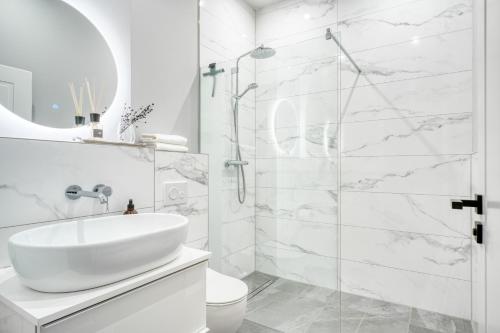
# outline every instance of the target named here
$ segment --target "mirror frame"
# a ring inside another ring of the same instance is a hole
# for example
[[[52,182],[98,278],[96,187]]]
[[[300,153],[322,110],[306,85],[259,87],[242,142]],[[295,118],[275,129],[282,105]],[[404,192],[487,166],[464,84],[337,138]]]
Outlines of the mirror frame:
[[[125,18],[115,14],[116,9],[111,2],[99,0],[59,0],[71,6],[90,21],[101,34],[110,49],[116,67],[117,81],[115,95],[107,111],[102,118],[102,122],[105,140],[112,141],[119,141],[119,122],[121,117],[123,105],[126,103],[130,105],[131,79],[130,28],[130,17]],[[0,104],[0,137],[22,138],[27,139],[59,141],[79,141],[90,137],[89,125],[77,128],[60,129],[37,124],[20,117]]]

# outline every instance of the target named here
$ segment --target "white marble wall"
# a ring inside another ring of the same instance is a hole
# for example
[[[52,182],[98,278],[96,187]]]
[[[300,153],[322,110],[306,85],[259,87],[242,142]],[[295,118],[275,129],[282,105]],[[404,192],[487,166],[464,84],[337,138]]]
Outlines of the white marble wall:
[[[155,152],[148,148],[28,140],[20,139],[0,139],[0,152],[2,159],[0,166],[0,268],[10,265],[6,247],[8,238],[14,233],[32,228],[50,224],[66,222],[78,218],[123,213],[131,197],[134,201],[136,209],[140,212],[165,211],[176,211],[190,218],[189,246],[206,249],[208,234],[208,169],[207,157],[203,155],[165,152]],[[188,204],[166,209],[161,208],[161,196],[155,183],[155,178],[157,184],[167,180],[188,180],[189,192]],[[66,198],[64,192],[67,186],[74,184],[79,185],[86,189],[91,190],[95,184],[105,184],[113,187],[113,193],[109,200],[109,211],[95,199],[83,198],[73,201]]]
[[[341,129],[341,287],[346,291],[470,319],[471,307],[471,273],[470,212],[450,210],[450,198],[470,197],[472,138],[472,3],[468,0],[454,0],[384,1],[384,7],[359,0],[340,0],[339,29],[343,44],[364,72],[358,77],[347,59],[341,59],[341,100],[343,119]]]
[[[235,59],[242,54],[254,48],[255,42],[255,11],[247,4],[242,0],[200,0],[200,65],[204,67],[213,62],[224,62]]]
[[[208,156],[201,154],[177,153],[173,152],[155,151],[155,178],[154,182],[155,202],[155,212],[175,213],[185,216],[190,220],[187,245],[191,247],[203,249],[208,249],[208,198],[209,188]],[[164,201],[164,182],[171,181],[187,181],[187,202],[183,204],[165,206]]]
[[[258,271],[290,279],[336,289],[338,270],[338,156],[338,78],[339,68],[337,47],[325,40],[324,35],[326,26],[336,28],[338,7],[336,1],[284,1],[257,11],[257,44],[263,43],[276,49],[275,57],[255,63],[259,88],[256,99],[256,181],[257,191],[256,206],[257,238],[256,267]]]
[[[288,0],[257,11],[257,41],[277,48],[277,56],[266,62],[257,62],[256,73],[259,86],[256,105],[257,270],[336,289],[339,274],[342,290],[470,319],[471,282],[470,213],[450,211],[449,199],[470,196],[473,110],[472,85],[472,4],[470,0],[328,0],[313,2]],[[343,44],[364,72],[359,76],[349,61],[332,42],[324,39],[326,26],[337,32]]]
[[[201,0],[200,5],[200,54],[201,74],[208,71],[207,65],[215,61],[218,69],[223,68],[225,72],[217,76],[215,96],[212,98],[212,77],[201,77],[201,151],[209,155],[210,172],[210,250],[212,254],[210,265],[217,270],[236,277],[243,277],[253,272],[255,267],[255,92],[251,91],[240,101],[239,121],[240,141],[243,159],[250,162],[245,168],[248,189],[246,203],[240,204],[237,199],[236,173],[234,168],[226,169],[223,161],[235,158],[235,138],[231,96],[235,89],[235,81],[231,71],[237,57],[255,48],[255,11],[242,0]],[[240,92],[255,80],[255,61],[248,56],[240,61]]]
[[[96,200],[85,198],[73,201],[66,198],[64,192],[69,185],[78,184],[89,191],[97,184],[105,184],[114,188],[109,203],[109,214],[119,214],[125,210],[129,198],[133,199],[137,208],[141,210],[152,210],[154,199],[153,183],[154,175],[154,155],[152,150],[133,147],[129,147],[15,139],[0,139],[0,151],[2,158],[0,165],[0,209],[2,217],[0,221],[0,267],[9,265],[6,247],[8,237],[19,231],[48,224],[62,222],[77,218],[106,214],[106,206],[99,204]]]

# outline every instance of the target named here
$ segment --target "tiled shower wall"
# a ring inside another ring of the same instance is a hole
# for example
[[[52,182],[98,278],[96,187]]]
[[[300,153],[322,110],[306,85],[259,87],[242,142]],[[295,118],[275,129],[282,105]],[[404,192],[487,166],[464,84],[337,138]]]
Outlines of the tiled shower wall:
[[[258,89],[256,107],[256,175],[257,193],[256,202],[257,238],[256,269],[262,272],[316,285],[337,289],[338,233],[338,155],[337,150],[338,96],[338,51],[334,44],[325,40],[325,27],[335,27],[337,20],[337,7],[335,2],[323,1],[313,5],[300,1],[284,1],[257,11],[257,43],[273,47],[277,52],[275,57],[256,63]]]
[[[266,63],[257,63],[257,80],[261,87],[257,99],[256,123],[257,127],[257,270],[336,289],[337,271],[344,291],[409,305],[469,319],[471,310],[470,217],[467,212],[450,210],[450,198],[470,197],[470,175],[472,143],[472,3],[467,0],[385,0],[381,1],[342,0],[318,2],[286,1],[257,12],[257,43],[263,42],[277,48],[278,56]],[[323,37],[326,26],[340,32],[341,41],[364,72],[359,76],[345,56],[339,56],[340,64],[335,63],[337,48]],[[341,208],[337,211],[337,197]],[[336,123],[341,123],[338,133]]]
[[[237,199],[235,168],[224,168],[224,161],[235,158],[235,135],[234,131],[231,93],[234,89],[235,82],[231,70],[236,64],[237,57],[255,48],[255,11],[242,0],[201,0],[200,5],[200,57],[201,73],[208,73],[208,64],[216,63],[216,69],[224,69],[224,73],[217,75],[215,93],[212,97],[213,78],[201,75],[201,152],[209,154],[210,162],[210,224],[210,250],[212,254],[210,266],[223,273],[238,277],[243,277],[253,272],[255,268],[255,94],[252,90],[240,100],[239,127],[243,159],[249,162],[245,169],[248,190],[245,204],[240,204]],[[240,93],[251,83],[255,81],[255,61],[249,57],[245,57],[240,63]]]

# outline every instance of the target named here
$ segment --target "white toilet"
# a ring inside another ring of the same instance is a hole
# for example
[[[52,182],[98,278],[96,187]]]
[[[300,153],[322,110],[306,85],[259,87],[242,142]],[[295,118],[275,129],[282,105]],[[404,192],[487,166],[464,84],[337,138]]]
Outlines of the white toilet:
[[[207,288],[206,302],[207,316],[207,326],[210,330],[210,333],[235,333],[241,325],[245,315],[247,300],[248,288],[245,283],[238,279],[227,276],[217,272],[211,269],[207,269],[207,276],[206,280]]]

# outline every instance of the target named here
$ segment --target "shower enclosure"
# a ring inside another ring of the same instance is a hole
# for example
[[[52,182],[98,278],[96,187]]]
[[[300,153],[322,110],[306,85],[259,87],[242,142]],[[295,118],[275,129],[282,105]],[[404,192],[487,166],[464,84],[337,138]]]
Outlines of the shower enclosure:
[[[484,78],[481,69],[473,60],[483,48],[480,38],[474,38],[476,8],[469,1],[340,1],[283,1],[255,11],[255,45],[263,44],[277,50],[273,57],[257,61],[249,57],[242,60],[240,86],[258,85],[239,100],[238,127],[234,126],[235,67],[237,55],[215,64],[225,71],[217,76],[217,87],[212,98],[213,80],[201,75],[201,150],[210,155],[210,249],[213,253],[211,264],[216,270],[241,278],[258,272],[258,282],[264,284],[279,279],[254,298],[260,298],[249,310],[248,320],[280,331],[327,332],[473,332],[481,332],[484,319],[484,249],[477,236],[484,218],[474,207],[475,194],[484,194],[484,113],[476,85]],[[245,167],[247,198],[241,203],[237,167],[226,168],[226,161],[235,159],[240,148]],[[216,9],[201,9],[210,15],[216,16]],[[208,72],[208,66],[202,66],[200,72]],[[288,319],[280,310],[291,313]]]

